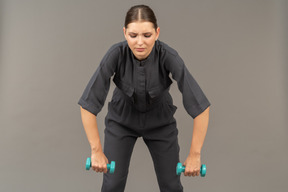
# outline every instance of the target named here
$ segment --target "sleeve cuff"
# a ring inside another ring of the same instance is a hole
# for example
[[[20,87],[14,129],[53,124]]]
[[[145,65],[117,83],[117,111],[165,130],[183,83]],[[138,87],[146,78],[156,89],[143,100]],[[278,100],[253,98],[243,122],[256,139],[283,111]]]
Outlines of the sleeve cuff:
[[[194,119],[203,112],[210,106],[211,106],[211,103],[207,100],[206,102],[201,104],[198,108],[197,110],[193,109],[191,110],[187,110],[188,114]]]
[[[97,115],[100,111],[101,109],[98,107],[90,103],[88,103],[82,99],[81,98],[78,102],[79,105],[84,109],[90,112],[96,116],[97,116]]]

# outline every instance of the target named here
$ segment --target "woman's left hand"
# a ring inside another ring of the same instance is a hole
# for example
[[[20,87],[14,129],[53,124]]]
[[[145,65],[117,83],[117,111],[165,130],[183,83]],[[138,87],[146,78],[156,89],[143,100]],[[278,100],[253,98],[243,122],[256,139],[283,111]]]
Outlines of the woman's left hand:
[[[184,175],[187,176],[192,177],[190,176],[196,177],[194,176],[198,176],[200,175],[201,159],[201,155],[200,153],[197,153],[193,154],[189,154],[189,155],[186,160],[183,164],[185,167],[185,171]]]

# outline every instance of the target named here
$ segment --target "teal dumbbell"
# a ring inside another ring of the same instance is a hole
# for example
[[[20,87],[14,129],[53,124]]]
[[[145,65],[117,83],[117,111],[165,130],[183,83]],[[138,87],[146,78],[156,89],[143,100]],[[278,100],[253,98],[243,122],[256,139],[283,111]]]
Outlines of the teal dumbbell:
[[[177,175],[181,175],[182,172],[185,172],[185,166],[181,165],[183,164],[179,162],[177,165],[176,169],[176,173]],[[205,177],[206,173],[206,165],[204,164],[202,164],[200,169],[200,173],[201,177]]]
[[[111,163],[109,164],[107,164],[107,169],[111,175],[112,174],[113,174],[115,170],[116,165],[115,161],[111,161]],[[91,164],[91,158],[88,157],[86,161],[86,170],[90,170]]]

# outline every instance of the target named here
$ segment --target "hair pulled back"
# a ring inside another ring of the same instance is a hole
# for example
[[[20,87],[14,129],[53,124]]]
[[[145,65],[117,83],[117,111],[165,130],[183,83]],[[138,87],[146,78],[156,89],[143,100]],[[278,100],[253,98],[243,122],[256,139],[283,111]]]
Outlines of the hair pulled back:
[[[128,24],[133,23],[131,22],[142,21],[147,21],[153,23],[155,30],[158,28],[157,21],[156,17],[153,11],[149,6],[145,5],[136,5],[132,7],[128,10],[128,11],[126,15],[125,22],[124,26],[125,26],[126,30],[128,28]]]

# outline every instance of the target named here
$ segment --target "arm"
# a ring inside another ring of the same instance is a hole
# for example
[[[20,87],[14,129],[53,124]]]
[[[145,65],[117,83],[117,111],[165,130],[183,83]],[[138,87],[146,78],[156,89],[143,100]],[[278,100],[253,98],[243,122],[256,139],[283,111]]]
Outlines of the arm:
[[[199,176],[200,172],[201,162],[201,151],[205,138],[208,126],[209,120],[209,113],[210,107],[207,108],[207,109],[200,114],[194,119],[193,130],[190,152],[184,164],[186,166],[184,175],[187,176]]]
[[[98,130],[96,116],[90,112],[80,107],[81,113],[82,122],[86,133],[87,138],[90,144],[91,150],[91,161],[92,169],[97,172],[107,172],[107,166],[108,160],[104,154],[102,150],[102,147],[99,135],[99,131]]]
[[[184,176],[195,176],[200,174],[201,160],[201,151],[205,138],[208,126],[209,118],[210,103],[209,101],[196,81],[190,73],[186,67],[183,61],[178,54],[177,56],[171,58],[166,62],[166,66],[168,70],[172,73],[172,77],[177,81],[179,90],[181,91],[183,98],[183,103],[186,110],[190,116],[194,119],[192,140],[189,154],[184,164],[185,168],[186,166]]]
[[[91,149],[91,161],[92,169],[98,172],[107,172],[107,165],[108,161],[102,150],[97,123],[96,116],[101,110],[103,106],[110,87],[110,79],[114,74],[118,61],[118,57],[119,53],[117,47],[118,46],[112,46],[105,55],[96,71],[93,75],[85,89],[78,103],[81,107],[81,115],[82,121]]]

